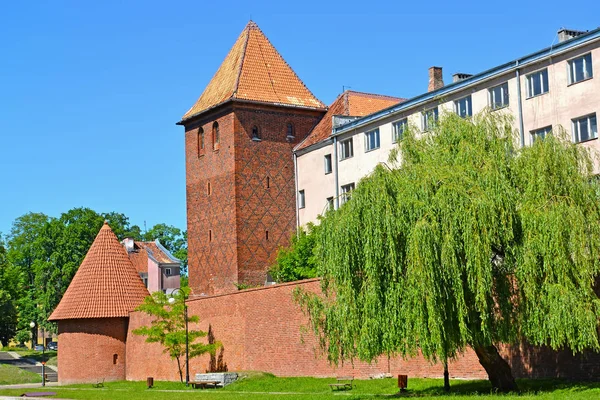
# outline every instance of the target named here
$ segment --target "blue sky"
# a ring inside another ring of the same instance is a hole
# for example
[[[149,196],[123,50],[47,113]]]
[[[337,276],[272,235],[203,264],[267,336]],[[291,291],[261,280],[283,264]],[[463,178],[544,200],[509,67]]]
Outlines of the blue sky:
[[[250,18],[254,20],[314,94],[329,105],[345,86],[356,90],[410,98],[427,90],[427,68],[442,65],[446,83],[455,72],[476,73],[554,44],[558,27],[587,30],[600,26],[600,1],[578,2],[576,8],[554,1],[455,2],[445,1],[410,2],[262,1],[53,1],[2,2],[0,9],[0,167],[3,188],[0,203],[0,232],[8,233],[15,218],[32,210],[56,216],[70,208],[84,206],[100,212],[118,211],[128,215],[131,223],[150,227],[160,221],[185,229],[186,219],[183,127],[174,125],[199,96]]]

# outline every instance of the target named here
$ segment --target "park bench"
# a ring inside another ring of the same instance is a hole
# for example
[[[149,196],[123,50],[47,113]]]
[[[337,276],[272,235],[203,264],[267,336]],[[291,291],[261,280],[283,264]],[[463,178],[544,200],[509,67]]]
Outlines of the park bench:
[[[336,383],[329,384],[332,390],[351,390],[353,386],[353,377],[345,376],[347,377],[337,377],[336,379]]]
[[[56,392],[29,392],[21,395],[20,397],[38,397],[51,396],[55,396],[56,394]]]
[[[203,389],[207,387],[212,387],[216,389],[221,382],[219,381],[209,380],[205,380],[203,381],[192,381],[188,383],[193,386],[192,387],[196,389],[200,387],[201,388]]]

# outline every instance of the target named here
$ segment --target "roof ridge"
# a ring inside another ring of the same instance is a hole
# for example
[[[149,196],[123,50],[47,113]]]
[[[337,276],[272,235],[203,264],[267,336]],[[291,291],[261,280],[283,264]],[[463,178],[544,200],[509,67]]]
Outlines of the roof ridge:
[[[381,94],[365,92],[352,90],[346,90],[345,92],[352,94],[369,97],[385,98],[390,99],[406,100],[406,98],[399,97]]]
[[[236,76],[236,81],[234,85],[234,89],[231,96],[228,98],[230,99],[236,96],[238,90],[244,62],[246,57],[246,51],[249,40],[250,32],[250,28],[257,26],[251,19],[245,28],[246,36],[241,56],[241,60],[239,64],[237,78]]]

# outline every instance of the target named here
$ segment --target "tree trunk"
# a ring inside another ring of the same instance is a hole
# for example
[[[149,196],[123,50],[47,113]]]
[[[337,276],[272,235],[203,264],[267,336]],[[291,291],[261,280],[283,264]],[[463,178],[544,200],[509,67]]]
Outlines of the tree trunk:
[[[177,362],[178,370],[180,378],[180,382],[183,383],[183,380],[182,369],[180,361],[180,357],[175,357]]]
[[[487,373],[493,389],[499,392],[505,393],[519,390],[512,374],[511,368],[505,360],[500,355],[497,349],[493,344],[489,346],[475,346],[474,349],[478,357],[480,364],[483,366]]]
[[[447,360],[445,363],[444,361],[444,389],[446,392],[450,392],[449,372],[448,369]]]

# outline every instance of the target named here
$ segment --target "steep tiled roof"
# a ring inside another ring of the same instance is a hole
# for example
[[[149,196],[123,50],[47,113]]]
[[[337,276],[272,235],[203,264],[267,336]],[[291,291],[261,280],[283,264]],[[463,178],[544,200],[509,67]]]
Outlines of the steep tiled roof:
[[[300,150],[324,140],[330,136],[332,129],[332,117],[338,115],[362,117],[399,103],[406,99],[381,95],[365,93],[353,91],[345,91],[332,103],[327,112],[319,123],[312,131],[306,139],[297,146],[295,150]]]
[[[83,261],[58,305],[50,317],[50,321],[69,319],[92,318],[127,317],[149,294],[128,256],[126,251],[106,222],[100,230]]]
[[[187,111],[181,120],[186,120],[226,101],[234,99],[260,102],[307,108],[326,109],[325,105],[313,95],[273,46],[255,23],[250,21],[240,35],[217,71],[196,103]]]
[[[155,241],[135,241],[134,244],[133,251],[127,252],[133,264],[136,268],[138,272],[147,272],[148,257],[150,256],[160,264],[169,264],[180,263],[180,261],[173,256],[161,245]]]

